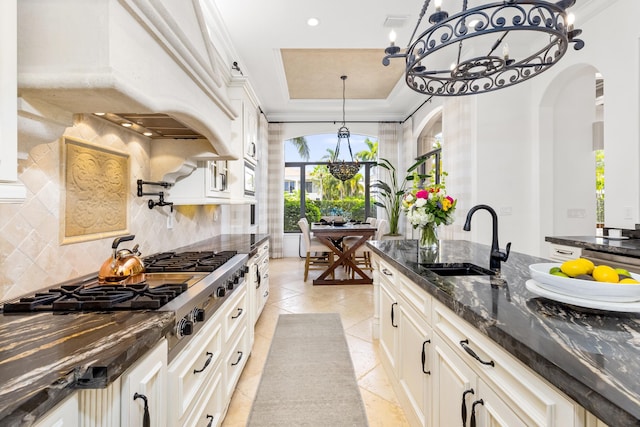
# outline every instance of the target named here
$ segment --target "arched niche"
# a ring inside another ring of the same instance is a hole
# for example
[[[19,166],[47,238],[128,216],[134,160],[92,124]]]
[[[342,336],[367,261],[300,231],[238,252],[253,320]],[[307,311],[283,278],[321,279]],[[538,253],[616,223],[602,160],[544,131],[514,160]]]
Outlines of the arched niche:
[[[541,99],[539,110],[538,130],[539,134],[539,183],[538,190],[539,198],[538,207],[542,235],[566,236],[595,235],[596,213],[595,184],[595,162],[593,150],[593,123],[597,120],[596,97],[596,79],[599,71],[589,64],[578,64],[564,70],[550,83]]]

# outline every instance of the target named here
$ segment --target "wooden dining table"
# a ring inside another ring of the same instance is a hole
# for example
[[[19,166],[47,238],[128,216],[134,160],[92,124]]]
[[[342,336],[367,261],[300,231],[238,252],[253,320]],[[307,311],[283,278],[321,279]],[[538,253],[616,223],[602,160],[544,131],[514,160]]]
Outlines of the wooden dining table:
[[[337,255],[338,259],[316,278],[312,283],[316,285],[373,284],[372,278],[369,276],[353,261],[352,254],[369,239],[373,237],[377,228],[368,223],[360,224],[356,224],[348,223],[342,226],[318,224],[315,223],[311,225],[311,230],[316,238],[324,244],[333,252]],[[335,277],[335,269],[342,265],[351,269],[355,273],[353,278],[339,279],[329,279],[330,274]],[[344,237],[357,237],[358,239],[351,239],[346,249],[341,243]]]

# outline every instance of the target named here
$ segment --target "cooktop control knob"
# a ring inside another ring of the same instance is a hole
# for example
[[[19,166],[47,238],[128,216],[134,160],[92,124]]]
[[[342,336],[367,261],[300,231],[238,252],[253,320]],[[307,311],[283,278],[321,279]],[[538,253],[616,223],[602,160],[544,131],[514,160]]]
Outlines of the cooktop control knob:
[[[233,282],[234,284],[238,284],[240,281],[240,277],[239,275],[235,275],[233,278]]]
[[[226,291],[225,287],[221,286],[219,286],[216,291],[216,296],[219,297],[224,297],[226,292]]]
[[[240,276],[242,277],[246,276],[244,275],[249,272],[249,267],[246,265],[245,265],[241,268],[240,272]]]
[[[193,311],[193,318],[194,322],[203,322],[205,319],[205,313],[204,309],[200,308],[195,308]]]
[[[193,322],[189,320],[185,317],[178,322],[176,333],[178,337],[182,337],[184,336],[191,335],[193,332]]]
[[[227,288],[228,290],[232,290],[234,287],[234,283],[232,279],[231,278],[227,280]]]

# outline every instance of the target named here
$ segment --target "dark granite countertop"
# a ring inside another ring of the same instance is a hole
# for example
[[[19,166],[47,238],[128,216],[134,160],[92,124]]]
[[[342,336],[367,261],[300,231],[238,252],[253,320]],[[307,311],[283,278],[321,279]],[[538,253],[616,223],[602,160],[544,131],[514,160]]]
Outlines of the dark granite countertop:
[[[372,250],[425,290],[511,354],[610,426],[640,426],[640,314],[612,313],[573,307],[538,297],[526,289],[525,283],[530,277],[528,265],[550,261],[512,251],[507,263],[503,263],[499,278],[485,276],[441,277],[429,272],[417,263],[417,241],[390,240],[367,242]],[[442,241],[438,263],[470,262],[488,268],[490,246],[463,241]]]
[[[106,387],[171,331],[175,323],[174,314],[169,312],[143,311],[121,311],[96,313],[65,313],[0,314],[0,425],[4,427],[15,426],[28,426],[77,389]],[[218,236],[175,250],[236,250],[240,253],[254,254],[257,247],[268,239],[268,235],[239,234]]]
[[[640,239],[632,238],[624,240],[610,239],[607,237],[585,236],[547,236],[544,241],[559,244],[613,254],[640,258]]]

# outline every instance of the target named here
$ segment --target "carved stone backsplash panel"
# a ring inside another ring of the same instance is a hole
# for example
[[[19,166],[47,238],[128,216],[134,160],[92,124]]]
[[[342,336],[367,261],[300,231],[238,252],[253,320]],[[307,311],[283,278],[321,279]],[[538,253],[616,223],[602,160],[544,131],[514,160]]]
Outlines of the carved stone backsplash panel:
[[[127,233],[127,216],[129,177],[129,155],[73,138],[65,137],[63,147],[64,190],[62,194],[64,207],[61,231],[63,244],[98,239]]]

